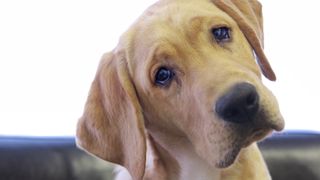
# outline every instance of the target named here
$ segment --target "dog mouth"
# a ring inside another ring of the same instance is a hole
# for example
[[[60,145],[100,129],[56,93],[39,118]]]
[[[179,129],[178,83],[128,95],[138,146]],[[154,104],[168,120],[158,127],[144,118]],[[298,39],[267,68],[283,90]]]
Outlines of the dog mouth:
[[[261,140],[267,136],[272,133],[272,129],[267,130],[263,129],[256,129],[258,130],[254,130],[254,132],[244,140],[241,141],[239,140],[232,145],[232,148],[231,148],[221,156],[224,157],[219,161],[216,163],[216,167],[219,168],[226,168],[232,165],[237,158],[240,152],[243,148],[247,148],[249,146],[253,143],[258,141]]]
[[[233,164],[241,150],[241,146],[235,146],[235,148],[231,148],[233,149],[224,154],[224,158],[216,163],[216,167],[219,168],[226,168]]]
[[[238,132],[243,132],[239,134],[242,134],[245,140],[243,143],[243,147],[247,147],[253,143],[259,141],[260,141],[275,131],[279,131],[283,130],[284,126],[284,122],[283,118],[280,113],[276,113],[274,114],[269,112],[264,108],[262,107],[255,118],[255,119],[252,123],[245,127],[239,127]]]
[[[248,121],[241,123],[224,122],[224,129],[227,135],[223,139],[223,143],[221,143],[222,146],[220,150],[220,158],[216,159],[215,164],[216,168],[226,168],[232,165],[237,159],[242,149],[246,148],[254,143],[262,140],[266,137],[270,135],[274,131],[281,131],[284,127],[284,121],[280,113],[274,112],[267,109],[262,106],[260,106],[259,110],[255,116],[252,121]]]
[[[272,126],[256,127],[241,129],[242,133],[238,133],[240,134],[235,138],[231,144],[231,148],[228,148],[228,152],[227,150],[221,157],[223,157],[216,163],[216,167],[219,168],[226,168],[230,166],[234,163],[238,156],[241,150],[248,147],[254,143],[262,140],[266,137],[272,134],[272,133],[275,129],[277,131],[282,130],[283,126],[284,125],[280,125],[276,126]]]

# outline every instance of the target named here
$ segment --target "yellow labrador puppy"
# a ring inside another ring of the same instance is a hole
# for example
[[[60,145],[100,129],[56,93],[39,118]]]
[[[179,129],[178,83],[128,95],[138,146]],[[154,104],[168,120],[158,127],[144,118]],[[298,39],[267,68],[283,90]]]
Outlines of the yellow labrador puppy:
[[[80,118],[77,129],[77,142],[80,147],[102,159],[121,165],[127,169],[130,175],[127,179],[140,180],[259,180],[270,179],[267,168],[255,142],[261,139],[274,130],[283,130],[284,123],[274,96],[261,82],[261,71],[270,81],[276,78],[263,52],[263,39],[261,5],[255,0],[161,0],[148,9],[129,29],[120,39],[118,46],[111,52],[103,56],[91,88],[83,116]]]

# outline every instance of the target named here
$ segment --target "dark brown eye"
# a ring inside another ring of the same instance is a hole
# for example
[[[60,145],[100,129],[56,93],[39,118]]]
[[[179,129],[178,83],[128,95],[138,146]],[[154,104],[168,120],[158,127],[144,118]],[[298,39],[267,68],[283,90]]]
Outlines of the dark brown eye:
[[[215,40],[218,42],[224,42],[230,40],[230,29],[227,27],[220,27],[218,28],[213,28],[211,31],[212,35],[213,35]]]
[[[165,86],[169,84],[174,76],[174,72],[171,70],[165,67],[160,67],[162,68],[159,68],[155,76],[155,84],[161,86]]]

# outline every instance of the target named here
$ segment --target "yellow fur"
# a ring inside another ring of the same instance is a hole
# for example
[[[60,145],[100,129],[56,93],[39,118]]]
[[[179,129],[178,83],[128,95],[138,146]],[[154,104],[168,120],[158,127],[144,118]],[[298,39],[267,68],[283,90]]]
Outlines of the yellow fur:
[[[83,116],[79,120],[77,132],[77,144],[88,152],[108,161],[122,165],[126,168],[134,180],[191,180],[195,179],[208,180],[229,180],[236,179],[254,180],[271,179],[262,157],[255,143],[273,130],[281,130],[284,125],[275,97],[262,83],[259,68],[268,79],[275,80],[275,76],[262,50],[263,44],[261,7],[257,1],[249,0],[239,4],[236,0],[221,1],[215,0],[162,0],[149,8],[129,29],[120,39],[118,46],[111,52],[103,56],[91,88]],[[250,83],[255,87],[260,96],[260,114],[250,126],[243,126],[223,121],[213,110],[216,101],[233,85],[242,82]],[[153,82],[157,69],[164,66],[174,70],[175,76],[171,83],[166,87],[159,87]],[[216,42],[210,33],[212,28],[226,26],[231,29],[231,40],[223,43]],[[257,65],[253,51],[255,51],[259,59]]]

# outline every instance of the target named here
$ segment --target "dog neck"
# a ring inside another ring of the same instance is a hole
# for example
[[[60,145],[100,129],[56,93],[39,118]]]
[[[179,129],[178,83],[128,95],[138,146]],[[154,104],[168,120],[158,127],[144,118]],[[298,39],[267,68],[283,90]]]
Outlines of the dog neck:
[[[160,180],[192,180],[196,179],[205,180],[216,180],[220,179],[220,170],[212,167],[205,161],[196,154],[192,145],[186,138],[180,137],[169,137],[168,134],[160,133],[154,133],[150,134],[149,133],[148,146],[146,173],[146,177],[158,180],[159,175],[157,174],[162,174]]]

